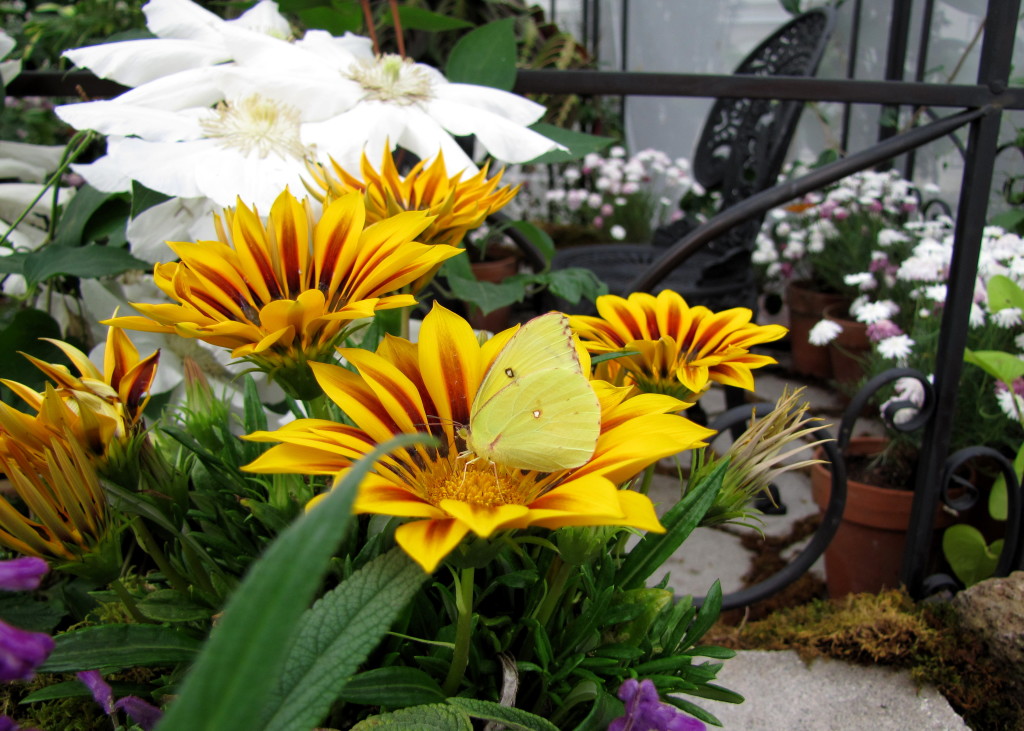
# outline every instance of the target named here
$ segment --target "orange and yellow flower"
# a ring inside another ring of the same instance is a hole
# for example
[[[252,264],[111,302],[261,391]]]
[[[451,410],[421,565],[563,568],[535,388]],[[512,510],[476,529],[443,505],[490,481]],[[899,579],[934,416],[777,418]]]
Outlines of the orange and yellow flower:
[[[760,326],[751,322],[752,312],[745,308],[736,308],[716,313],[703,306],[690,307],[678,293],[665,289],[656,296],[646,293],[633,293],[626,298],[608,294],[597,299],[598,316],[574,316],[570,318],[571,325],[589,352],[593,355],[629,351],[635,353],[604,361],[598,365],[597,375],[618,384],[634,385],[644,392],[668,394],[684,400],[694,400],[714,382],[751,390],[755,387],[751,370],[776,362],[772,357],[749,353],[752,346],[781,339],[787,330],[779,325]]]
[[[217,218],[218,241],[169,243],[181,262],[155,265],[154,282],[177,304],[132,304],[143,316],[116,317],[107,324],[145,331],[172,333],[231,349],[233,357],[246,359],[275,376],[281,385],[300,398],[311,397],[306,362],[329,357],[353,320],[372,317],[376,311],[414,305],[416,300],[409,294],[392,294],[460,251],[451,246],[429,246],[415,240],[432,220],[423,212],[404,212],[367,226],[363,197],[353,192],[330,202],[316,221],[309,207],[285,190],[273,204],[266,226],[256,211],[240,203],[236,209],[225,210],[223,220]]]
[[[648,497],[619,487],[656,460],[700,445],[712,432],[674,413],[683,405],[672,397],[650,394],[628,397],[631,390],[592,381],[601,406],[601,430],[593,456],[580,467],[548,473],[524,470],[467,456],[459,425],[468,424],[475,394],[491,362],[515,331],[506,330],[481,345],[468,322],[437,304],[423,322],[418,343],[388,336],[375,353],[354,349],[340,351],[357,372],[329,364],[313,364],[314,373],[325,392],[353,422],[353,426],[326,420],[301,419],[273,432],[254,432],[248,439],[279,443],[245,468],[252,472],[338,475],[375,446],[400,433],[430,432],[441,441],[438,448],[415,447],[384,457],[361,486],[354,510],[411,519],[396,530],[396,541],[429,573],[471,532],[482,538],[504,530],[540,527],[615,525],[662,531]]]
[[[435,217],[419,238],[426,243],[459,246],[466,234],[480,225],[488,215],[502,208],[516,196],[519,186],[498,187],[504,171],[487,179],[488,164],[464,181],[460,172],[450,177],[446,171],[443,153],[439,152],[430,165],[421,160],[404,177],[400,175],[390,150],[383,153],[380,171],[375,170],[364,153],[360,165],[361,180],[337,164],[332,162],[333,171],[320,166],[310,169],[319,188],[309,187],[310,191],[321,200],[335,198],[356,190],[364,195],[368,223],[380,221],[404,211],[423,211]]]
[[[77,561],[97,548],[109,531],[110,515],[105,496],[99,482],[94,461],[69,432],[62,437],[54,437],[39,452],[8,439],[0,453],[0,468],[24,507],[16,508],[6,497],[0,496],[0,545],[21,554],[59,561]]]
[[[77,377],[65,365],[48,363],[28,355],[23,355],[52,381],[41,393],[25,385],[5,379],[0,381],[25,402],[33,414],[0,403],[0,453],[13,441],[40,453],[54,439],[69,435],[93,456],[105,457],[113,443],[129,439],[141,431],[143,410],[148,402],[159,359],[159,350],[142,359],[124,330],[111,326],[106,341],[102,371],[93,364],[85,353],[70,344],[56,340],[47,340],[63,352],[78,372]]]

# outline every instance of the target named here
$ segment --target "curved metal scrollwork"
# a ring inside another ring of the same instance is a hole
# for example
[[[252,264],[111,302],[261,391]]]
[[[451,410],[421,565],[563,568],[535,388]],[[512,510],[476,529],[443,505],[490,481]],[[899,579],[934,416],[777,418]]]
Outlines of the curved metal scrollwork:
[[[727,610],[750,605],[774,595],[803,576],[824,552],[838,529],[846,505],[847,483],[845,464],[836,442],[828,428],[823,427],[813,432],[813,441],[822,440],[822,446],[832,467],[832,481],[829,502],[818,528],[806,546],[779,572],[756,584],[723,596],[722,609]],[[757,403],[738,406],[728,410],[717,417],[709,426],[720,433],[729,432],[732,427],[747,422],[756,410],[766,414],[776,408],[774,403]],[[694,598],[698,606],[703,602],[703,598]]]

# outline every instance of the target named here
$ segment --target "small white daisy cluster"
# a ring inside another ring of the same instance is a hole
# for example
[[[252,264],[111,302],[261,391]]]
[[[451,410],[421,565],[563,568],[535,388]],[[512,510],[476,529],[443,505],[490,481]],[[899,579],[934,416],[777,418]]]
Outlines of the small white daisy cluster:
[[[521,190],[519,204],[532,207],[531,213],[535,216],[538,209],[547,211],[544,219],[555,224],[573,224],[590,228],[602,234],[601,239],[648,243],[654,229],[682,217],[679,202],[689,191],[702,196],[703,190],[691,176],[690,163],[686,158],[671,159],[666,153],[653,149],[645,149],[630,157],[620,145],[610,149],[607,157],[594,153],[587,154],[580,164],[570,164],[557,171],[553,179],[545,179],[534,176]],[[505,175],[508,181],[519,182],[518,171],[511,170]]]
[[[845,178],[821,191],[809,194],[799,201],[770,211],[757,240],[753,260],[760,269],[766,290],[781,291],[789,281],[810,281],[823,290],[854,294],[872,287],[872,280],[865,275],[845,276],[852,269],[869,269],[873,249],[877,246],[882,252],[907,240],[899,228],[914,216],[920,207],[915,186],[894,171],[879,172],[864,171]],[[802,170],[799,165],[785,174],[789,177]]]

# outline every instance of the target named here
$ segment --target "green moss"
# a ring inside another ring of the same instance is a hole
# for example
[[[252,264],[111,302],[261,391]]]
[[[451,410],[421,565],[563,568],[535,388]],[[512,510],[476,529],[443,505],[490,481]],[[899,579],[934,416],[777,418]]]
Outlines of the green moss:
[[[915,682],[936,686],[971,728],[996,731],[1024,731],[1024,706],[1006,678],[998,672],[977,641],[965,634],[947,603],[916,603],[903,591],[889,591],[878,594],[860,594],[833,601],[819,600],[776,612],[761,620],[737,626],[719,624],[704,638],[707,643],[736,649],[793,650],[806,660],[823,656],[854,662],[884,665],[908,669]]]

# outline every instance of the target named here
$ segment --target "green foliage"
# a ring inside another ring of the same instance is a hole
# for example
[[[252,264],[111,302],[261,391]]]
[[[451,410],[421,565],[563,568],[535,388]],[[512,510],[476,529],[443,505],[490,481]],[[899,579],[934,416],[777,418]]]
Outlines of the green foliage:
[[[514,22],[510,19],[505,19],[482,26],[465,35],[452,50],[445,68],[445,74],[450,82],[473,84],[492,87],[508,91],[512,89],[515,81],[516,42],[514,32]]]
[[[313,597],[332,556],[352,521],[351,510],[357,486],[379,455],[414,442],[415,438],[399,437],[379,447],[353,468],[320,505],[289,526],[254,565],[227,605],[220,625],[207,641],[202,652],[182,685],[179,697],[159,725],[161,730],[190,729],[254,728],[265,708],[264,704],[286,664],[291,648],[302,632],[300,620]],[[384,611],[385,603],[375,604],[376,611]]]
[[[957,524],[949,527],[943,532],[942,549],[956,577],[966,586],[970,586],[994,575],[1004,541],[999,539],[989,544],[977,528],[964,524]]]
[[[105,624],[64,633],[55,637],[55,650],[40,668],[40,672],[73,672],[85,670],[174,663],[191,660],[197,652],[201,643],[196,637],[177,628],[155,625]]]

